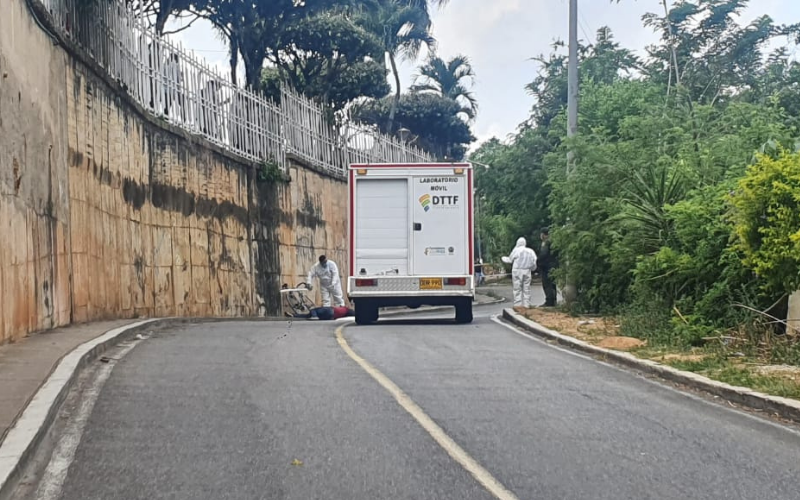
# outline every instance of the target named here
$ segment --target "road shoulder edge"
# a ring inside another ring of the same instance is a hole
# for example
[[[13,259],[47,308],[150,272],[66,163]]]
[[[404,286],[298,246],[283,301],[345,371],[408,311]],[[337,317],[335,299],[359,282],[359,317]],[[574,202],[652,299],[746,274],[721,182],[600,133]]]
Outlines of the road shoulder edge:
[[[586,354],[603,361],[609,362],[629,368],[718,397],[753,410],[769,412],[792,422],[800,423],[800,401],[764,394],[745,387],[734,386],[708,378],[698,374],[684,371],[649,360],[639,358],[629,353],[605,349],[554,331],[522,316],[511,309],[504,309],[501,318],[525,331],[524,332]]]
[[[21,473],[33,457],[40,442],[47,433],[67,394],[76,381],[81,369],[111,347],[145,329],[159,326],[172,322],[170,318],[154,318],[140,321],[115,328],[77,346],[59,360],[50,374],[33,396],[0,443],[0,499],[8,498]]]

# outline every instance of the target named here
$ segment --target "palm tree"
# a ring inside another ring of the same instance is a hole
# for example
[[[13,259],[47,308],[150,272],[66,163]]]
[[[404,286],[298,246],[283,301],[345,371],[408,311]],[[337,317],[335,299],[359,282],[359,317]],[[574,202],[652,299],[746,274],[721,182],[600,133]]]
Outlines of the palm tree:
[[[434,93],[458,102],[462,108],[461,113],[471,121],[476,117],[478,109],[478,102],[469,87],[474,81],[475,74],[468,58],[462,55],[454,57],[447,62],[433,53],[424,65],[419,68],[419,74],[415,76],[415,83],[411,91],[422,93]]]
[[[394,120],[401,95],[401,84],[397,61],[400,56],[412,60],[416,59],[424,46],[433,51],[436,41],[431,32],[432,28],[432,22],[427,0],[378,0],[372,8],[364,9],[362,20],[365,28],[379,36],[385,51],[395,83],[395,93],[390,110],[387,127],[387,132],[392,133],[394,125]],[[430,4],[444,4],[448,0],[438,0]]]

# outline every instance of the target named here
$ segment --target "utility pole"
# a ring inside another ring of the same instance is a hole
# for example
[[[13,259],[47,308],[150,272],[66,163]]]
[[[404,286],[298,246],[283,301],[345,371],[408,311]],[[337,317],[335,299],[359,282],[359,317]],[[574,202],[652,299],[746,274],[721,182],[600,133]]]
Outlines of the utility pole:
[[[578,0],[569,0],[569,40],[568,71],[568,127],[567,134],[569,138],[574,137],[578,131],[578,110],[579,88],[578,65]],[[570,150],[567,165],[567,173],[570,174],[574,165],[574,155]]]
[[[578,134],[578,109],[579,91],[578,60],[578,0],[569,0],[569,24],[568,87],[568,126],[567,135],[569,139]],[[569,263],[567,258],[565,263],[566,271],[566,285],[563,291],[563,296],[568,305],[577,299],[577,290],[568,268]],[[566,171],[568,180],[574,169],[574,151],[568,150]]]

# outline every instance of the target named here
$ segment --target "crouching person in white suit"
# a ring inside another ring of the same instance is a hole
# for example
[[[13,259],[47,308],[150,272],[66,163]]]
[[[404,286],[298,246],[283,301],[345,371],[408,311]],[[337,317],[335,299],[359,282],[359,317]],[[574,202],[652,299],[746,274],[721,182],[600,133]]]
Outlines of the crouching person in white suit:
[[[312,267],[308,274],[307,281],[310,290],[312,291],[315,278],[319,279],[323,307],[341,307],[345,305],[338,267],[333,261],[327,259],[325,255],[319,256],[319,262]]]

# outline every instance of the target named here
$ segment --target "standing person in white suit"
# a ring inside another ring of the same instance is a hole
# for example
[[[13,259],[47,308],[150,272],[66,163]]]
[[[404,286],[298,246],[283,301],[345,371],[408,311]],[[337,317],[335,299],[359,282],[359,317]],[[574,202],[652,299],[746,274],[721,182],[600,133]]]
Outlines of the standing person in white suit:
[[[333,261],[327,259],[325,255],[319,256],[319,262],[312,267],[308,274],[307,283],[309,290],[313,289],[314,278],[319,278],[323,307],[331,307],[332,298],[334,307],[341,307],[345,305],[341,284],[338,267]]]
[[[537,258],[535,251],[526,246],[527,243],[525,237],[520,237],[517,241],[516,246],[508,257],[503,257],[502,261],[508,264],[513,264],[512,273],[514,300],[514,307],[521,306],[528,309],[531,305],[531,294],[530,289],[531,285],[532,273],[536,268]]]

